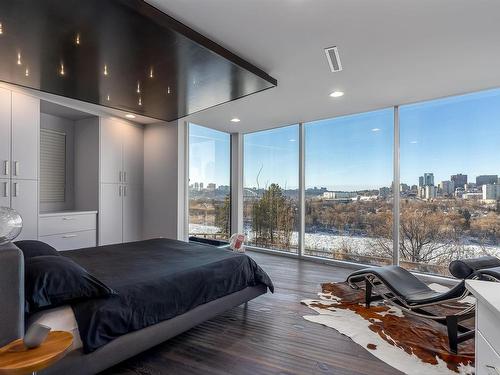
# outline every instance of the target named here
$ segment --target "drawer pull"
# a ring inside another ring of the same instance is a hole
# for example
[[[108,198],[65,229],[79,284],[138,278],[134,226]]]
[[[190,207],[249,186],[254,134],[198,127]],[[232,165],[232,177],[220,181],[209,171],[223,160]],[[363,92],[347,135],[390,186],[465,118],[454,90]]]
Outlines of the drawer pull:
[[[73,217],[64,217],[61,219],[67,221],[71,220],[75,220],[75,218]]]
[[[13,162],[14,166],[14,176],[18,176],[19,174],[19,162],[17,161],[15,161]]]
[[[6,160],[4,162],[4,175],[8,176],[9,174],[9,162],[10,161]]]
[[[77,235],[75,234],[70,234],[66,235],[64,235],[61,237],[65,239],[77,237]]]
[[[4,190],[3,197],[7,197],[9,196],[8,187],[8,182],[3,182],[4,188]]]

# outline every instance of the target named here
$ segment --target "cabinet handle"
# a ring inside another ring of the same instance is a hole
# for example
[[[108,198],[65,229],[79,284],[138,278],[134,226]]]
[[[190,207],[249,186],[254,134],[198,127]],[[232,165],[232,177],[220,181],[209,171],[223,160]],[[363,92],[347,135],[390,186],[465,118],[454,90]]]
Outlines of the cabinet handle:
[[[18,197],[19,194],[17,193],[19,193],[18,188],[18,183],[16,182],[14,183],[13,184],[14,187],[13,192],[13,197]]]
[[[77,237],[77,235],[75,234],[70,234],[66,235],[63,235],[62,238],[64,238],[64,239]]]
[[[123,188],[123,195],[126,196],[127,196],[127,188],[125,185]]]
[[[4,186],[4,190],[3,197],[7,197],[9,196],[8,193],[8,182],[3,182]]]
[[[119,196],[122,196],[122,187],[120,184],[119,189]]]
[[[9,174],[9,162],[10,161],[6,160],[4,162],[4,175],[8,176]]]
[[[73,217],[64,217],[61,219],[67,221],[71,220],[75,220],[75,218]]]
[[[14,172],[14,176],[18,176],[19,174],[19,163],[18,161],[14,161],[13,164],[14,164],[13,168]]]
[[[123,173],[123,182],[127,182],[127,173],[125,170]]]
[[[119,171],[119,182],[123,182],[122,181],[123,172],[121,171]]]

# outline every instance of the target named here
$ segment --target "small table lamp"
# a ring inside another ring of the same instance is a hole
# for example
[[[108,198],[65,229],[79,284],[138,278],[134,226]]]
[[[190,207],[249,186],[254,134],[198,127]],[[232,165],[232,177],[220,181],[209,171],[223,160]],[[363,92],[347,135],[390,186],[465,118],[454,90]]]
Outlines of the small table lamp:
[[[6,244],[16,238],[21,232],[23,224],[22,222],[22,218],[17,211],[7,207],[0,207],[0,245]]]

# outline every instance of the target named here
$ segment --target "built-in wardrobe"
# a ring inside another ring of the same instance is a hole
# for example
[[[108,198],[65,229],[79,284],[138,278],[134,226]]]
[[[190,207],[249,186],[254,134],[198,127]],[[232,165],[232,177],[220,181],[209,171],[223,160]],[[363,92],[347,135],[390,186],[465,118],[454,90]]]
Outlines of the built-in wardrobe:
[[[0,88],[0,206],[13,208],[23,217],[23,229],[18,239],[36,239],[38,235],[38,165],[40,106],[39,100],[30,96]]]
[[[0,88],[0,206],[12,207],[20,213],[23,219],[23,230],[18,239],[39,239],[50,244],[59,250],[67,250],[98,245],[142,240],[144,136],[143,126],[119,119],[85,111],[85,105],[77,109],[51,103],[28,94]]]

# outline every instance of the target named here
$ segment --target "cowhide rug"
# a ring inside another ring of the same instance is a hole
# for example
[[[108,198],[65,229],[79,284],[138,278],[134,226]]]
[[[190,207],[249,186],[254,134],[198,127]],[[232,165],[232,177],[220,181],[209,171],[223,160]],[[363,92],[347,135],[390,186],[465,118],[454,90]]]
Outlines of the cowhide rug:
[[[381,302],[373,302],[371,308],[367,309],[364,304],[364,290],[354,290],[346,283],[327,283],[322,285],[322,293],[319,293],[320,300],[305,300],[301,302],[319,314],[303,316],[306,320],[330,327],[349,337],[358,344],[366,348],[378,358],[395,368],[407,374],[429,375],[458,374],[474,374],[474,340],[469,340],[459,345],[459,355],[454,355],[449,352],[446,327],[434,321],[405,314],[401,309],[385,305]],[[445,287],[432,283],[431,288],[441,291]],[[469,326],[475,326],[473,322],[465,322]]]

